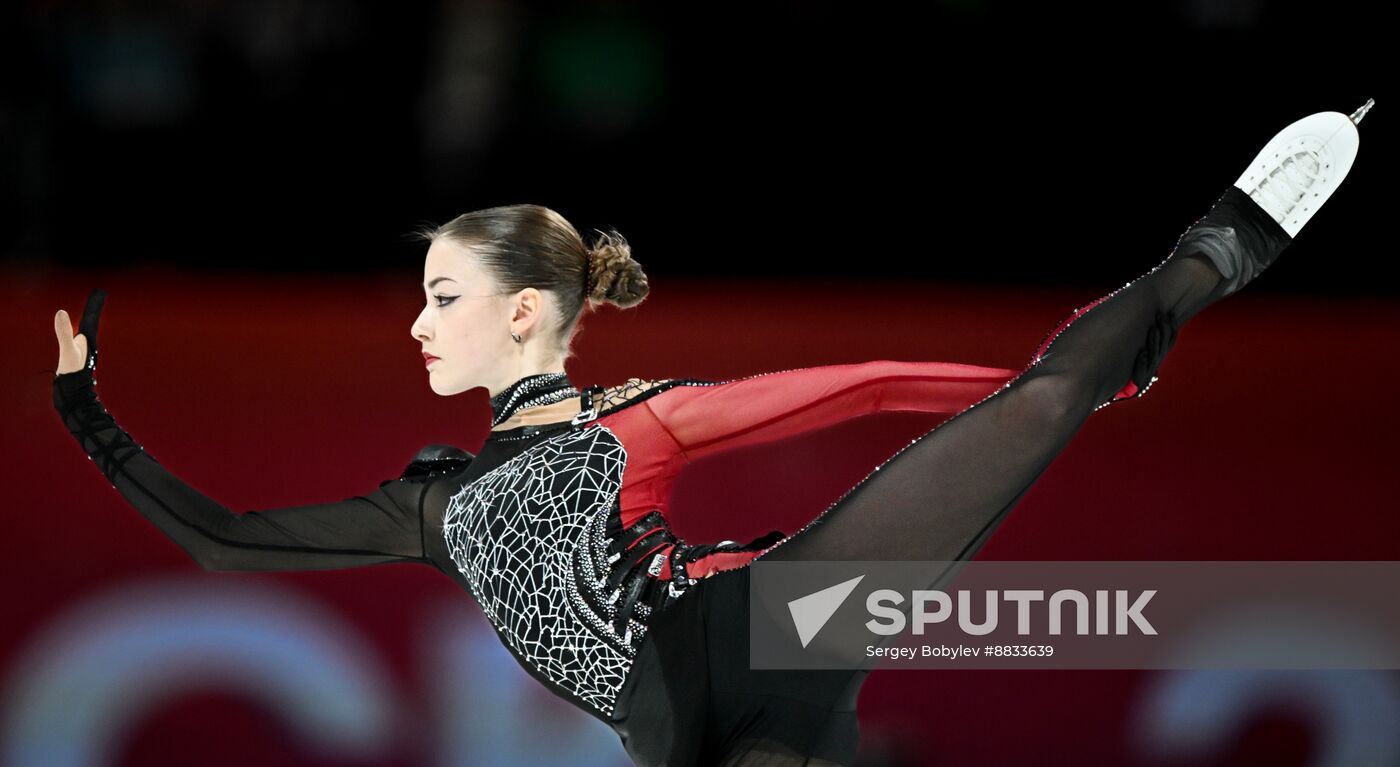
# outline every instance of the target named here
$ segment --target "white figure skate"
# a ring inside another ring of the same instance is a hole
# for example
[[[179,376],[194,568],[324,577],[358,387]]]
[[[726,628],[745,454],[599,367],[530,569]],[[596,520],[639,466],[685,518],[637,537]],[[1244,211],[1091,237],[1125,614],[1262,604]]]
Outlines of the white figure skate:
[[[1358,124],[1374,104],[1374,99],[1370,99],[1350,116],[1337,112],[1320,112],[1295,121],[1273,137],[1234,184],[1274,218],[1293,238],[1333,193],[1352,167],[1359,148]]]
[[[1222,298],[1240,290],[1269,266],[1332,195],[1351,169],[1359,148],[1358,124],[1375,103],[1372,98],[1350,116],[1337,112],[1320,112],[1291,123],[1270,140],[1232,186],[1228,187],[1212,209],[1181,236],[1174,253],[1198,252],[1209,258],[1224,277],[1217,294]]]

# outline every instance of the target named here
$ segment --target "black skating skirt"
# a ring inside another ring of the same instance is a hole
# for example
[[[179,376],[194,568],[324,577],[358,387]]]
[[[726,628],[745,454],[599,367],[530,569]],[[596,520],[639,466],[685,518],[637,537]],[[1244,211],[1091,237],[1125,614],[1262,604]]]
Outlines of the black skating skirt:
[[[868,670],[801,670],[749,669],[749,609],[750,567],[721,571],[696,583],[685,596],[650,620],[648,633],[620,692],[611,723],[632,759],[641,766],[831,764],[850,765],[854,760],[859,737],[855,703]]]

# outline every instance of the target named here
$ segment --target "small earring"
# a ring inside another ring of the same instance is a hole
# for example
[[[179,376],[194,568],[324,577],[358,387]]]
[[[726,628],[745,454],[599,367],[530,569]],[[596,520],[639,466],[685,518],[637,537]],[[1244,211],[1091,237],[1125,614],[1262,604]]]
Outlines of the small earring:
[[[511,333],[511,336],[515,342],[519,343],[522,342],[522,338],[519,334],[515,333]]]

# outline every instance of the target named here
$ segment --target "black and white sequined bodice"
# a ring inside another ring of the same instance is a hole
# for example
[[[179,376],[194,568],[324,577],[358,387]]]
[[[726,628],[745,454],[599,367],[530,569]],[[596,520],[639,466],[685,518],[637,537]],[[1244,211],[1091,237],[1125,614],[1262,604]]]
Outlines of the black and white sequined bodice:
[[[540,438],[526,450],[463,486],[451,496],[443,517],[443,532],[451,557],[487,617],[513,652],[534,670],[604,714],[610,713],[646,630],[650,606],[625,597],[618,564],[619,498],[627,455],[619,438],[609,429],[596,423]]]

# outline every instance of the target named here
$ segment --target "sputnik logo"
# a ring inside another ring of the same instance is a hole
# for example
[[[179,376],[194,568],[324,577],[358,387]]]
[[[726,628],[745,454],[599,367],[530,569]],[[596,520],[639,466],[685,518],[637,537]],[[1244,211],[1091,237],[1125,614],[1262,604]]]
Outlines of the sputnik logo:
[[[788,607],[804,649],[835,613],[865,576],[862,575],[789,602]]]

